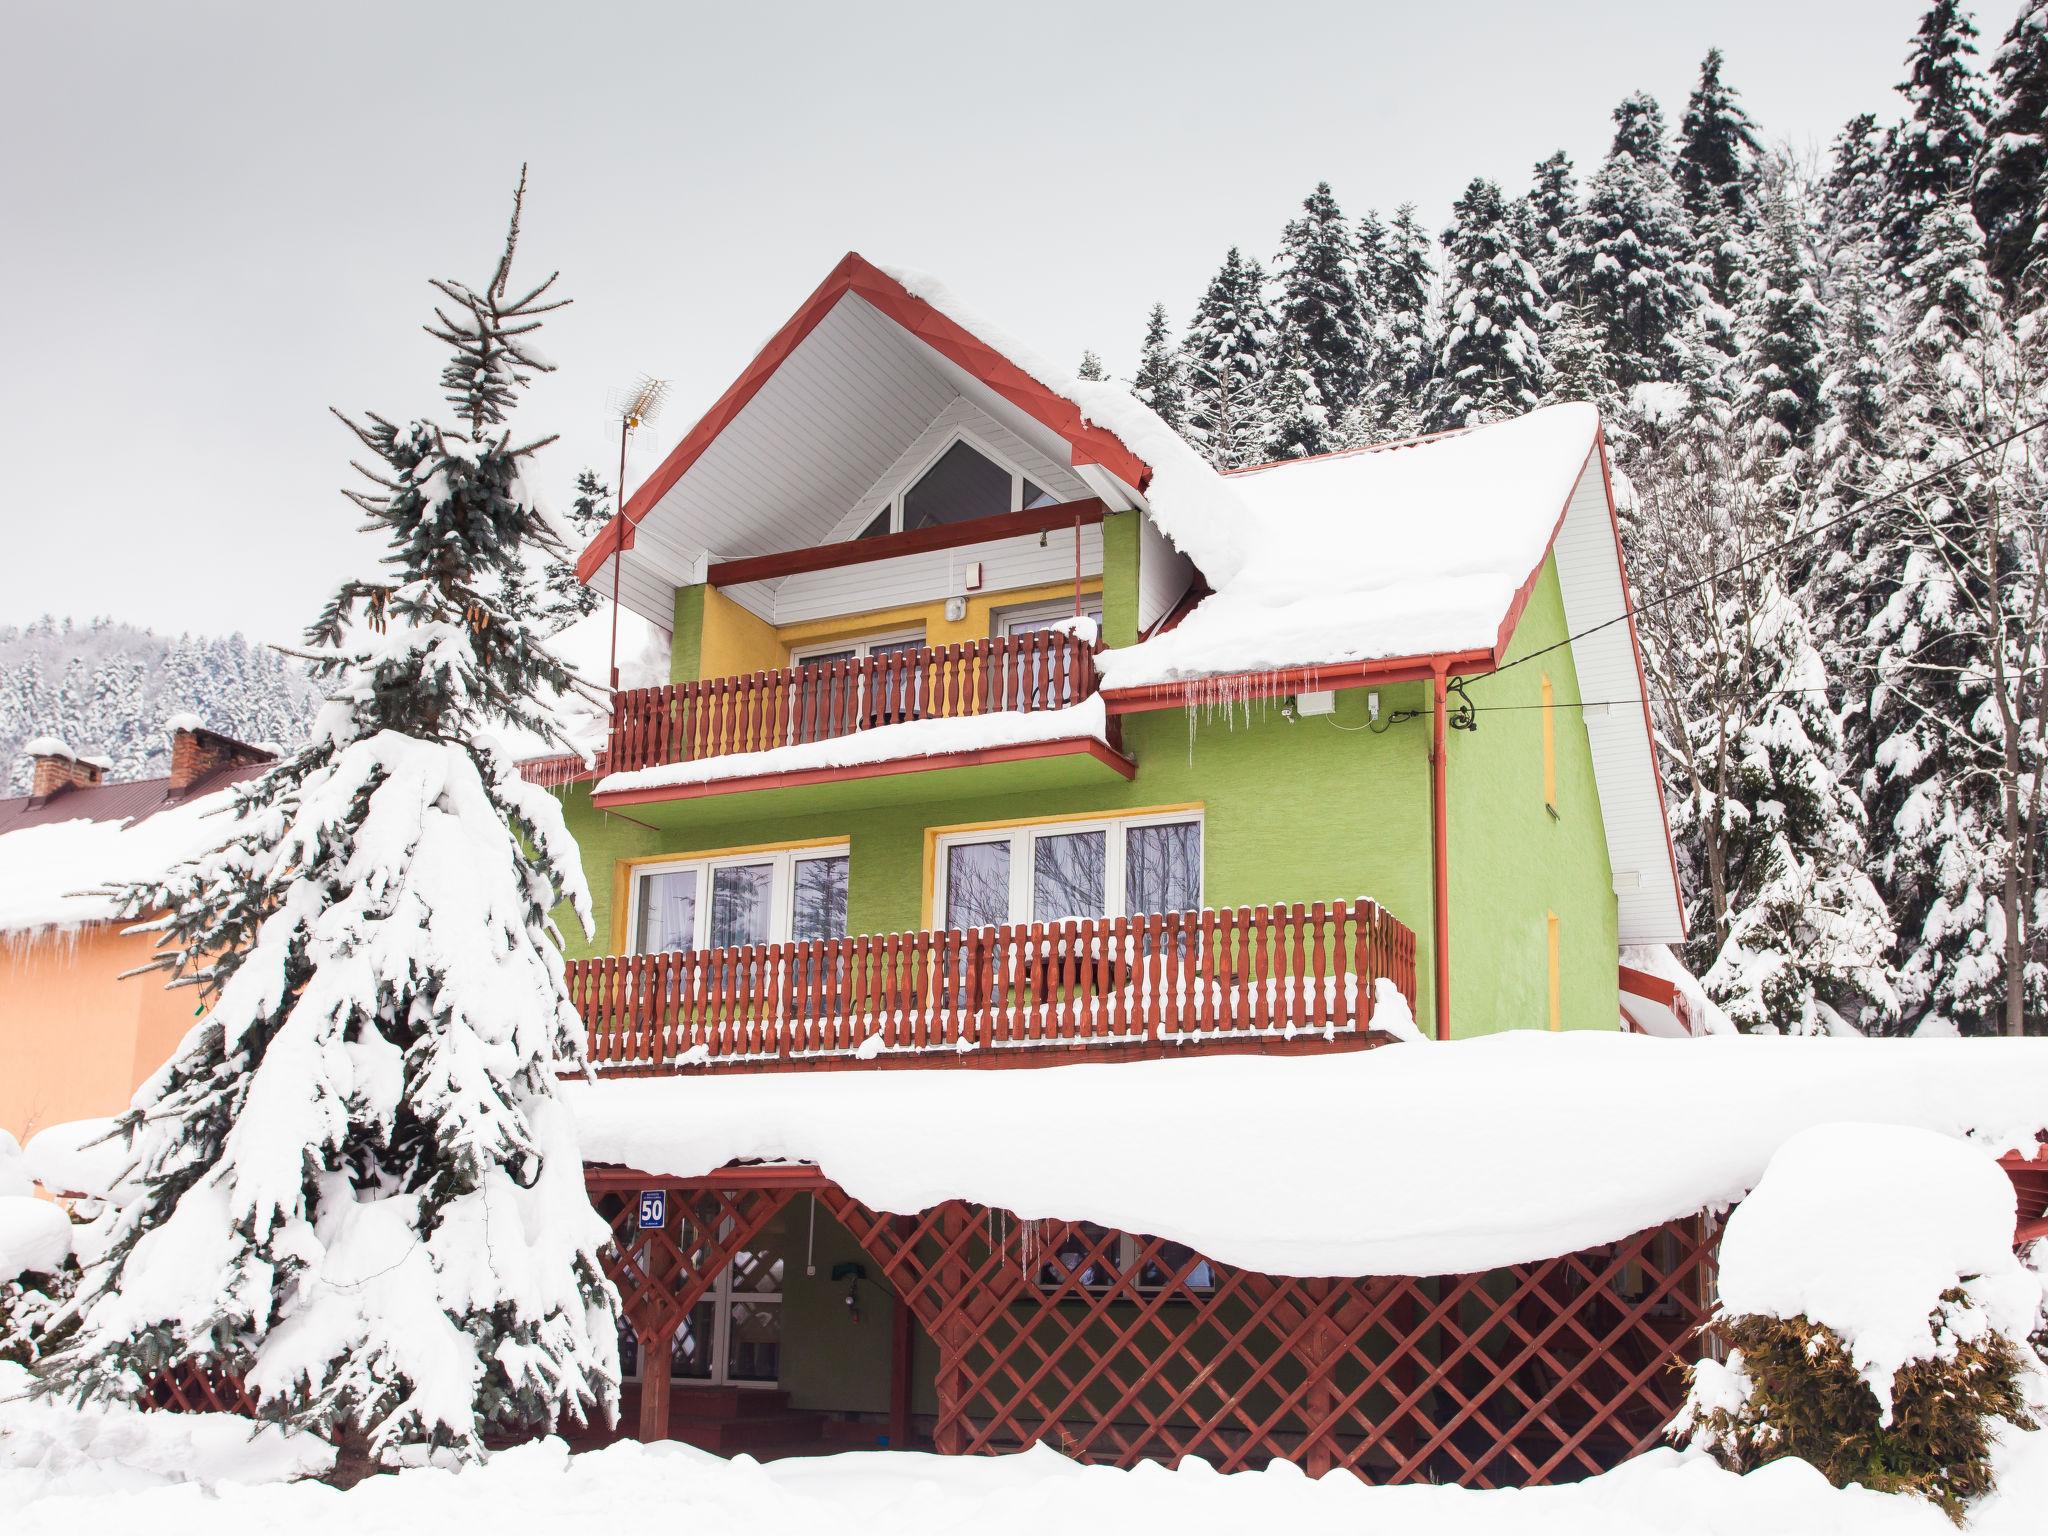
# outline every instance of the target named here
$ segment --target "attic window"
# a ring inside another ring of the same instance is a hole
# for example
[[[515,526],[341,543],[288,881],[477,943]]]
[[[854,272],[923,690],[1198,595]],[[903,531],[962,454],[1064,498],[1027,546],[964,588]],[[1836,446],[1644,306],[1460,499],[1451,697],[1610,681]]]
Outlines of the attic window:
[[[1012,474],[963,442],[955,442],[903,496],[902,526],[905,531],[998,515],[1012,510]]]
[[[876,511],[853,537],[861,541],[894,533],[968,522],[1016,511],[1058,505],[1062,497],[1043,488],[961,435]]]

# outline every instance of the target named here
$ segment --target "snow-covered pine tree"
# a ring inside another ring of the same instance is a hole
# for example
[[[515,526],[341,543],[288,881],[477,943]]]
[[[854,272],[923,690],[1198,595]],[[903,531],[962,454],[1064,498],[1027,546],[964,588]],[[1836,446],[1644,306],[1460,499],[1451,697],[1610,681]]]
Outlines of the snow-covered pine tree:
[[[1101,381],[1108,377],[1107,372],[1099,356],[1093,350],[1085,350],[1076,371],[1076,377],[1090,381]]]
[[[507,418],[527,379],[548,366],[531,347],[554,281],[513,288],[519,197],[503,255],[485,287],[440,280],[431,333],[454,352],[441,378],[458,424],[349,422],[378,462],[372,491],[349,493],[391,540],[384,579],[346,581],[308,632],[329,694],[311,742],[245,788],[222,847],[127,895],[132,912],[156,912],[165,969],[200,987],[205,1013],[124,1120],[141,1193],[119,1211],[77,1294],[78,1334],[49,1362],[46,1391],[132,1399],[181,1362],[205,1362],[239,1377],[264,1415],[335,1439],[343,1478],[426,1447],[476,1457],[486,1431],[616,1415],[616,1298],[597,1259],[608,1232],[588,1203],[573,1128],[556,1094],[556,1072],[581,1062],[581,1027],[564,985],[551,907],[566,898],[588,925],[589,897],[556,801],[522,780],[493,727],[543,729],[530,700],[572,682],[520,615],[530,545],[555,537],[526,494],[523,465],[540,443],[514,444]]]
[[[1279,293],[1275,314],[1279,327],[1293,334],[1292,345],[1312,387],[1304,393],[1328,415],[1355,397],[1365,384],[1372,345],[1360,288],[1359,258],[1352,230],[1337,204],[1327,182],[1319,182],[1303,203],[1302,215],[1286,224],[1274,271]],[[1277,420],[1293,419],[1279,428],[1282,437],[1298,438],[1314,419],[1313,410],[1275,400],[1273,410]],[[1319,452],[1328,446],[1326,428],[1318,427],[1310,435],[1301,452]]]
[[[1671,167],[1695,235],[1697,259],[1703,270],[1710,299],[1731,312],[1740,300],[1738,284],[1745,265],[1743,239],[1751,224],[1749,191],[1761,148],[1752,121],[1722,77],[1724,57],[1718,48],[1710,48],[1702,63],[1699,78],[1681,121],[1678,151]]]
[[[1620,406],[1603,333],[1582,304],[1557,303],[1544,349],[1547,368],[1544,402],[1580,401],[1594,404],[1601,410],[1603,421],[1611,437]],[[1610,452],[1620,451],[1610,441]]]
[[[544,633],[554,633],[595,612],[603,601],[597,590],[575,579],[574,556],[599,533],[611,515],[610,492],[593,469],[585,467],[577,477],[563,528],[565,558],[550,558],[543,554],[544,568],[533,584],[531,621]]]
[[[1782,508],[1793,509],[1809,489],[1812,440],[1820,418],[1822,318],[1809,222],[1795,182],[1784,177],[1760,199],[1754,279],[1744,285],[1737,327],[1741,381],[1736,410],[1749,477]]]
[[[1989,67],[1992,101],[1985,142],[1972,189],[1973,211],[1987,239],[1987,269],[2009,296],[2019,291],[2023,275],[2033,269],[2029,285],[2048,286],[2048,177],[2048,0],[2028,0],[2010,27]]]
[[[1260,456],[1268,460],[1297,458],[1323,452],[1335,445],[1333,414],[1316,382],[1307,337],[1290,321],[1282,320],[1269,374],[1264,409],[1269,437]]]
[[[1898,981],[1911,1012],[1970,1031],[1998,1029],[2017,1035],[2048,999],[2037,899],[2044,779],[2042,721],[2048,717],[2048,512],[2048,467],[2033,437],[1980,458],[2047,404],[2036,342],[2012,343],[1982,259],[1982,235],[1960,195],[1935,209],[1917,233],[1918,254],[1905,270],[1906,300],[1887,365],[1892,385],[1883,436],[1906,483],[1862,576],[1879,603],[1870,628],[1878,675],[1872,703],[1876,779],[1866,793],[1885,854],[1880,869],[1899,925]]]
[[[1184,433],[1217,468],[1231,468],[1258,461],[1271,437],[1264,403],[1276,327],[1265,297],[1265,275],[1257,262],[1245,259],[1233,246],[1198,306],[1181,344],[1187,404]]]
[[[1420,431],[1438,355],[1438,324],[1435,302],[1436,278],[1432,239],[1418,218],[1414,204],[1402,204],[1387,229],[1377,295],[1380,307],[1382,341],[1376,382],[1369,389],[1374,418],[1368,438],[1398,437]]]
[[[1976,53],[1977,30],[1958,0],[1936,0],[1923,18],[1908,56],[1908,79],[1899,86],[1909,106],[1908,118],[1891,135],[1883,239],[1888,268],[1895,281],[1904,282],[1905,270],[1921,252],[1921,228],[1940,208],[1958,197],[1967,197],[1983,150],[1987,105],[1981,80],[1971,61]]]
[[[1526,196],[1535,238],[1525,252],[1554,311],[1559,304],[1577,302],[1566,268],[1574,223],[1578,216],[1578,202],[1572,162],[1563,150],[1558,150],[1533,166],[1531,189]]]
[[[1702,301],[1702,279],[1692,255],[1692,236],[1678,189],[1667,163],[1662,112],[1652,97],[1636,92],[1615,108],[1616,133],[1610,152],[1590,182],[1566,267],[1568,280],[1604,328],[1620,386],[1675,378],[1680,363],[1674,339],[1685,320]]]
[[[1167,312],[1163,304],[1155,303],[1149,315],[1137,372],[1131,382],[1135,394],[1169,426],[1179,430],[1185,422],[1186,406],[1179,349],[1173,344]]]
[[[1453,207],[1453,222],[1444,235],[1446,278],[1446,327],[1428,415],[1430,431],[1473,425],[1530,409],[1543,399],[1546,375],[1539,335],[1544,323],[1544,301],[1538,277],[1521,249],[1509,208],[1496,184],[1476,177]]]

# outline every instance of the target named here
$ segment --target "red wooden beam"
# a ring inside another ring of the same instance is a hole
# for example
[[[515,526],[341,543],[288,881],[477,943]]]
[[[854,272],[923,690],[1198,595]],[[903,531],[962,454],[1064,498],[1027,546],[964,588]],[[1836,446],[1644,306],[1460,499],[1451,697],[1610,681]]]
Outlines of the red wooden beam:
[[[708,565],[706,579],[710,585],[720,587],[866,563],[1015,537],[1100,523],[1108,510],[1099,498],[1090,498],[874,537],[835,542],[808,548],[716,562]]]

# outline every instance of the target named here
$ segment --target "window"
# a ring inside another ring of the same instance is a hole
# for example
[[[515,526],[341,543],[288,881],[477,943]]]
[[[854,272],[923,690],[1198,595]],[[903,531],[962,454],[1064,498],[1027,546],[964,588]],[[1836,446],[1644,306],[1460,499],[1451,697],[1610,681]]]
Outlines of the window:
[[[850,680],[854,697],[835,710],[832,690],[849,686],[844,674],[834,680],[822,670],[833,663],[856,662],[923,649],[926,640],[922,630],[796,649],[791,658],[798,677],[798,695],[788,724],[792,740],[813,740],[828,734],[834,722],[860,729],[922,717],[920,682],[906,667],[886,685],[868,669],[858,669]]]
[[[935,865],[934,911],[942,912],[947,928],[967,929],[1006,923],[1194,910],[1202,904],[1202,821],[1199,813],[1179,812],[1096,821],[941,835]]]
[[[786,1247],[786,1210],[772,1218],[746,1249],[736,1254],[678,1328],[673,1344],[670,1371],[671,1381],[772,1387],[779,1379],[781,1323]],[[631,1382],[641,1379],[640,1350],[630,1328],[622,1323],[619,1336],[622,1376]]]
[[[797,940],[834,939],[846,936],[849,855],[843,846],[727,856],[709,860],[684,860],[636,869],[631,887],[629,928],[635,953],[657,953]]]
[[[1057,602],[1038,604],[1002,611],[996,617],[993,636],[1000,638],[1050,630],[1071,624],[1076,615],[1073,600],[1068,599]],[[1057,697],[1035,698],[1031,701],[1041,707],[1077,702],[1069,696],[1068,679],[1063,675],[1053,681],[1052,691]],[[1093,620],[1099,634],[1102,614],[1102,599],[1097,595],[1084,597],[1080,607],[1081,616]],[[1035,657],[1029,659],[1031,675],[1028,680],[1034,694],[1046,689],[1046,680],[1042,678],[1043,664]]]
[[[1056,1291],[1072,1282],[1091,1292],[1107,1291],[1135,1269],[1136,1290],[1152,1293],[1169,1288],[1191,1293],[1208,1293],[1215,1288],[1214,1266],[1183,1244],[1164,1242],[1140,1264],[1140,1239],[1128,1234],[1112,1234],[1108,1228],[1087,1221],[1068,1225],[1035,1278],[1041,1290]]]
[[[886,502],[853,537],[864,540],[892,533],[971,521],[1022,509],[1057,505],[1062,499],[1006,464],[964,434],[955,434],[943,450]]]

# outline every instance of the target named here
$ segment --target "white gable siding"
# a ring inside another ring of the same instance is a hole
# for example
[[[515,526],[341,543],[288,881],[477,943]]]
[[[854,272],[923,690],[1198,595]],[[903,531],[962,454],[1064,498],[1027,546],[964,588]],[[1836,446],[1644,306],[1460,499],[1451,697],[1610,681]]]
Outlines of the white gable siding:
[[[1187,590],[1194,571],[1193,563],[1172,545],[1159,530],[1147,512],[1141,518],[1138,582],[1138,628],[1141,635],[1166,615]]]
[[[779,624],[850,615],[903,605],[928,602],[963,593],[962,570],[970,562],[980,560],[983,566],[982,594],[1071,581],[1074,575],[1074,534],[1069,530],[1056,530],[1044,535],[1026,535],[989,543],[902,557],[787,578],[775,598],[774,621]],[[1099,524],[1081,530],[1083,576],[1099,576],[1102,569],[1102,544]]]
[[[1676,942],[1684,936],[1661,799],[1641,700],[1644,691],[1627,624],[1610,622],[1626,611],[1627,599],[1597,454],[1590,459],[1572,495],[1554,547],[1568,626],[1574,634],[1604,623],[1608,626],[1572,642],[1581,698],[1592,703],[1585,718],[1617,892],[1618,937],[1622,945]]]

